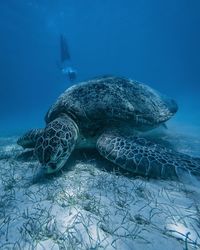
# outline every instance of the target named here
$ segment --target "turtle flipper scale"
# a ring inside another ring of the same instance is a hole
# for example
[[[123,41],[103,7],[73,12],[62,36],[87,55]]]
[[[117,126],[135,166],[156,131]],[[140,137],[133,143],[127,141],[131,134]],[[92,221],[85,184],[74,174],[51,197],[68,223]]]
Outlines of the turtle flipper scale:
[[[120,135],[106,134],[102,134],[99,138],[97,142],[97,148],[100,154],[104,157],[122,168],[131,172],[139,175],[146,176],[154,178],[171,179],[180,179],[179,176],[182,170],[187,173],[200,176],[200,159],[189,156],[164,147],[164,146],[154,143],[150,141],[145,138],[133,137],[124,137]]]

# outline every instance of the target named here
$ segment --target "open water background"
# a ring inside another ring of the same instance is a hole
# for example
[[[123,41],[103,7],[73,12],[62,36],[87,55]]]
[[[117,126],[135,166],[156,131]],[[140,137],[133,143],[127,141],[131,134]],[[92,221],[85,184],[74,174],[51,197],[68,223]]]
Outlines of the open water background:
[[[199,98],[200,84],[200,31],[199,27],[200,19],[200,0],[170,0],[166,1],[154,0],[149,1],[145,0],[86,0],[82,1],[66,0],[51,1],[43,0],[38,1],[24,0],[0,0],[0,132],[1,136],[23,132],[28,128],[44,126],[43,118],[49,107],[66,88],[71,85],[62,75],[57,66],[60,58],[59,43],[59,37],[62,32],[67,38],[71,55],[69,64],[77,69],[78,73],[77,82],[104,74],[111,74],[129,77],[148,84],[163,93],[176,99],[179,105],[179,111],[171,123],[177,123],[179,127],[186,126],[191,133],[191,127],[200,127],[200,102]]]

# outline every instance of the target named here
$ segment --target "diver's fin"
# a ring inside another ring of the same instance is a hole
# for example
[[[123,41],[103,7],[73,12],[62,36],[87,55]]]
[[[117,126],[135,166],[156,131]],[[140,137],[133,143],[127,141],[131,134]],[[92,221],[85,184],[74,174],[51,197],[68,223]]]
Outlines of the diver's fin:
[[[63,34],[61,34],[60,37],[60,45],[61,59],[61,63],[65,62],[66,60],[70,60],[71,57],[70,56],[68,46],[67,41]]]

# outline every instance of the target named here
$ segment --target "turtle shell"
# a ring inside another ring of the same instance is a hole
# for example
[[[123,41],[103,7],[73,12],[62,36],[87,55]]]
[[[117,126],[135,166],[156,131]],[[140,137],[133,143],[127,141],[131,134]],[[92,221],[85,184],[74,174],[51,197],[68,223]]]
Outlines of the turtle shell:
[[[163,95],[146,85],[133,80],[120,77],[107,76],[105,77],[100,77],[74,85],[66,90],[51,107],[47,113],[45,119],[47,123],[48,123],[56,118],[65,114],[69,116],[76,122],[79,127],[94,130],[97,128],[104,126],[105,127],[114,124],[127,124],[138,129],[151,128],[165,122],[175,114],[178,108],[177,104],[174,100]]]

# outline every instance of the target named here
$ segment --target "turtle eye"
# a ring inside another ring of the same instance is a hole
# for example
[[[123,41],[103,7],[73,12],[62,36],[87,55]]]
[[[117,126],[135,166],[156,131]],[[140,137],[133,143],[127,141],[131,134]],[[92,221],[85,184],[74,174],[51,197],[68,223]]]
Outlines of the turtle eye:
[[[49,163],[48,165],[51,169],[55,170],[57,166],[56,165],[55,163]]]

